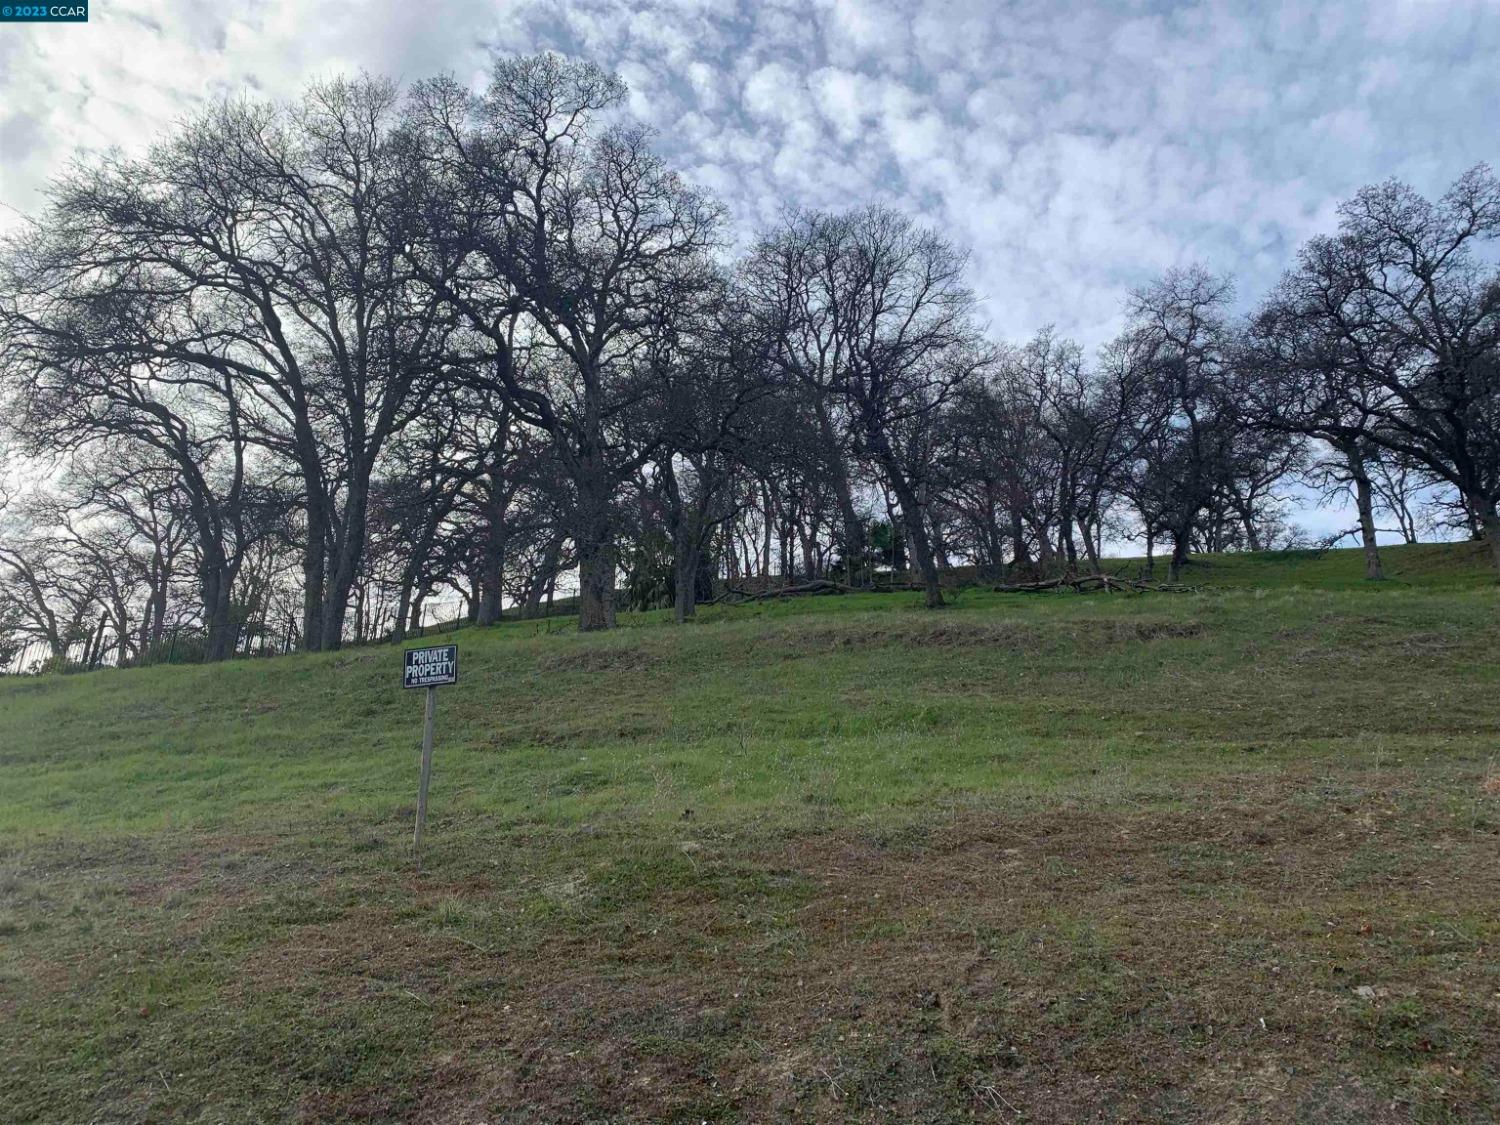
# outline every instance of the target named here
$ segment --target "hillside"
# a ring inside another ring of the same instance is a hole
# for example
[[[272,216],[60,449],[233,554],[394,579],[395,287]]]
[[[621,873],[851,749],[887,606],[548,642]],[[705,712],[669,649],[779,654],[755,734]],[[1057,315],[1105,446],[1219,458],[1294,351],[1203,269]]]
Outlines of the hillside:
[[[611,635],[580,636],[557,620],[460,631],[461,683],[442,692],[425,870],[410,861],[421,694],[401,691],[396,648],[0,682],[0,1078],[8,1121],[665,1121],[1492,1120],[1500,1115],[1500,592],[1478,551],[1463,545],[1388,549],[1389,582],[1371,588],[1353,551],[1207,558],[1192,567],[1197,594],[1023,596],[963,590],[947,611],[923,612],[915,595],[857,595],[710,607],[686,629],[642,613]]]

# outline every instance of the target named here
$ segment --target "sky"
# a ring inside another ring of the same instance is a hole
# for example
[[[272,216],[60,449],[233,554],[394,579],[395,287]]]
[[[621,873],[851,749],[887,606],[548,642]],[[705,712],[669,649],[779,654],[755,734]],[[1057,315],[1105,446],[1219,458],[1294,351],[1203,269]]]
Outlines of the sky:
[[[1240,307],[1249,308],[1289,264],[1302,240],[1334,228],[1336,203],[1364,185],[1395,175],[1434,195],[1478,161],[1500,162],[1500,0],[1348,0],[1326,3],[1086,3],[937,0],[445,0],[436,4],[278,0],[95,0],[87,25],[0,24],[0,230],[41,207],[46,180],[72,158],[113,145],[134,151],[207,100],[226,95],[290,97],[308,80],[362,69],[408,81],[445,71],[480,85],[492,54],[552,50],[593,59],[629,82],[631,113],[658,129],[661,152],[728,206],[742,242],[789,205],[836,208],[877,200],[906,209],[971,251],[971,276],[993,335],[1020,341],[1050,323],[1092,348],[1118,330],[1127,293],[1172,266],[1198,263],[1235,278]]]

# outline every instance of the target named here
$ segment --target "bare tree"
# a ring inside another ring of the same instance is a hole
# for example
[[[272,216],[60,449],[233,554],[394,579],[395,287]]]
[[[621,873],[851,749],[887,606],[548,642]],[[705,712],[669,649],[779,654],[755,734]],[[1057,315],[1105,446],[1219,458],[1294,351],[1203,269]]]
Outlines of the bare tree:
[[[127,462],[137,458],[170,468],[176,479],[172,487],[194,529],[200,599],[209,640],[205,655],[212,661],[228,654],[231,598],[243,553],[247,446],[240,387],[229,373],[136,353],[142,336],[169,330],[181,313],[148,289],[142,279],[118,284],[112,272],[74,272],[82,230],[42,229],[11,247],[0,280],[0,363],[3,367],[9,429],[22,452],[47,458],[102,446]]]
[[[46,644],[54,662],[62,663],[72,646],[89,638],[91,625],[102,606],[100,576],[75,565],[77,560],[69,555],[66,542],[24,514],[8,514],[4,525],[0,527],[0,604],[4,605],[14,633]]]
[[[675,309],[655,337],[650,351],[660,415],[666,426],[661,456],[654,462],[652,475],[673,547],[672,588],[675,620],[680,624],[696,613],[702,565],[710,538],[739,511],[732,485],[743,467],[764,460],[770,417],[764,408],[775,387],[768,377],[764,339],[757,334],[744,302],[725,285],[700,291],[701,305],[693,310]]]
[[[134,655],[143,658],[161,643],[175,586],[190,564],[193,547],[191,500],[182,488],[174,464],[147,445],[100,442],[75,459],[61,480],[53,523],[70,531],[91,564],[103,572],[115,597],[113,604],[120,663]],[[135,598],[125,596],[127,587],[137,593]]]
[[[1438,531],[1438,520],[1433,504],[1445,492],[1451,496],[1451,486],[1433,480],[1432,475],[1409,458],[1382,452],[1370,470],[1369,476],[1374,494],[1376,510],[1394,520],[1404,543],[1413,544],[1420,542],[1424,535],[1432,535]]]
[[[1339,235],[1311,240],[1256,320],[1279,402],[1290,402],[1296,417],[1309,419],[1329,440],[1364,441],[1419,464],[1458,492],[1490,546],[1496,569],[1500,569],[1500,276],[1481,249],[1500,236],[1500,182],[1486,165],[1471,169],[1435,204],[1396,180],[1365,189],[1341,206]],[[1322,419],[1337,418],[1336,430]]]
[[[338,647],[350,589],[364,544],[370,478],[386,442],[422,407],[440,371],[449,313],[425,286],[413,285],[403,268],[411,178],[399,138],[400,98],[390,83],[359,78],[315,85],[294,105],[223,102],[176,130],[140,160],[111,156],[74,171],[53,185],[53,207],[42,223],[48,254],[32,256],[31,290],[77,305],[98,300],[129,301],[134,315],[116,315],[109,336],[81,336],[75,351],[160,378],[211,383],[232,403],[238,433],[295,466],[301,478],[304,516],[304,644],[311,649]],[[58,308],[31,315],[18,299],[29,324],[53,332]]]
[[[1149,373],[1152,406],[1142,413],[1146,431],[1138,446],[1146,460],[1145,479],[1161,506],[1163,525],[1173,541],[1168,580],[1176,581],[1187,560],[1202,517],[1211,507],[1231,461],[1231,450],[1241,424],[1230,387],[1236,341],[1226,315],[1233,288],[1230,282],[1196,266],[1188,270],[1171,270],[1155,283],[1132,294],[1129,306],[1133,344]]]
[[[808,212],[791,214],[781,228],[762,238],[744,274],[757,316],[772,342],[772,360],[783,371],[812,390],[828,412],[828,427],[836,410],[853,441],[854,453],[873,462],[899,502],[908,542],[932,607],[943,603],[927,508],[933,466],[923,445],[924,431],[962,384],[991,361],[992,353],[973,322],[974,297],[963,281],[965,257],[934,232],[916,227],[909,218],[886,208],[871,207],[841,215]],[[857,523],[847,476],[839,491],[847,527]]]
[[[662,313],[714,278],[710,254],[722,219],[719,206],[683,183],[650,149],[651,135],[643,127],[600,127],[597,117],[623,100],[624,85],[595,66],[544,56],[496,61],[488,90],[478,97],[449,80],[424,84],[417,93],[423,106],[427,236],[413,260],[426,279],[490,348],[497,384],[515,418],[548,434],[574,488],[573,529],[580,570],[580,629],[591,630],[613,626],[619,490],[655,455],[660,439],[640,413],[652,390],[644,346],[661,325]]]

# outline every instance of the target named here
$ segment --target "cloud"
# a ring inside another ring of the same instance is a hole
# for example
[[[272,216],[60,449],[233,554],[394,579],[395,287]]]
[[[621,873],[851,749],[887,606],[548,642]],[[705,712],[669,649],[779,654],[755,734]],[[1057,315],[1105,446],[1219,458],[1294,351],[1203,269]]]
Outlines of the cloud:
[[[788,67],[778,62],[770,62],[755,71],[744,84],[743,97],[745,106],[751,114],[764,120],[784,124],[796,124],[802,119],[807,101],[807,91],[800,77]]]
[[[271,0],[212,6],[189,0],[119,0],[96,8],[88,25],[0,27],[0,201],[26,212],[39,208],[46,179],[76,153],[138,146],[207,99],[225,95],[289,96],[310,78],[361,68],[409,80],[443,70],[480,82],[490,53],[552,49],[590,57],[619,71],[632,86],[631,111],[657,128],[663,150],[689,176],[729,204],[741,244],[785,204],[838,208],[876,199],[907,207],[972,249],[973,278],[997,334],[1019,338],[1050,322],[1092,346],[1117,329],[1124,293],[1167,266],[1196,261],[1236,275],[1246,304],[1271,283],[1306,236],[1329,227],[1335,203],[1365,183],[1398,174],[1434,194],[1474,162],[1493,157],[1500,100],[1491,72],[1500,51],[1500,9],[1483,1],[1353,0],[1342,5],[1197,3],[1059,5],[1046,0],[649,0],[452,0],[435,13],[389,0],[345,4]]]

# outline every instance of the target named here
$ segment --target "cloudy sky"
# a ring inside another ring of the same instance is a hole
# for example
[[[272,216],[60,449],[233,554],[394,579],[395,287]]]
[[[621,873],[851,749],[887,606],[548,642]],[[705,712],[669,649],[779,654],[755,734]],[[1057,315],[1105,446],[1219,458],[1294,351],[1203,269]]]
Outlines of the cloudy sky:
[[[0,25],[0,203],[23,213],[38,208],[47,178],[72,155],[112,144],[133,149],[205,99],[227,94],[287,95],[309,78],[360,68],[410,79],[446,70],[479,83],[491,53],[553,49],[596,59],[629,81],[634,112],[660,129],[662,146],[688,175],[726,200],[744,232],[774,218],[783,202],[832,207],[878,198],[915,211],[973,249],[974,278],[997,336],[1024,337],[1049,321],[1093,345],[1117,326],[1123,293],[1168,265],[1197,261],[1234,274],[1247,304],[1283,269],[1300,240],[1331,225],[1334,204],[1363,184],[1394,174],[1435,192],[1476,161],[1500,159],[1500,4],[1492,0],[1172,4],[867,0],[444,0],[440,3],[301,3],[296,0],[95,0],[88,25]]]
[[[728,203],[743,235],[774,218],[784,202],[833,208],[877,198],[910,209],[973,249],[973,276],[996,336],[1021,339],[1050,321],[1090,346],[1114,332],[1126,291],[1169,266],[1197,261],[1237,277],[1241,304],[1253,303],[1309,234],[1331,228],[1335,203],[1364,184],[1395,174],[1434,194],[1474,162],[1500,160],[1500,4],[1495,0],[1346,0],[1329,3],[1086,3],[920,0],[444,0],[435,4],[276,0],[96,0],[87,25],[0,25],[0,228],[40,206],[47,178],[72,156],[110,145],[135,148],[207,99],[223,95],[289,96],[307,79],[361,68],[409,80],[446,70],[479,84],[491,53],[551,49],[591,58],[618,71],[632,86],[631,110],[660,130],[662,147],[687,175]]]

